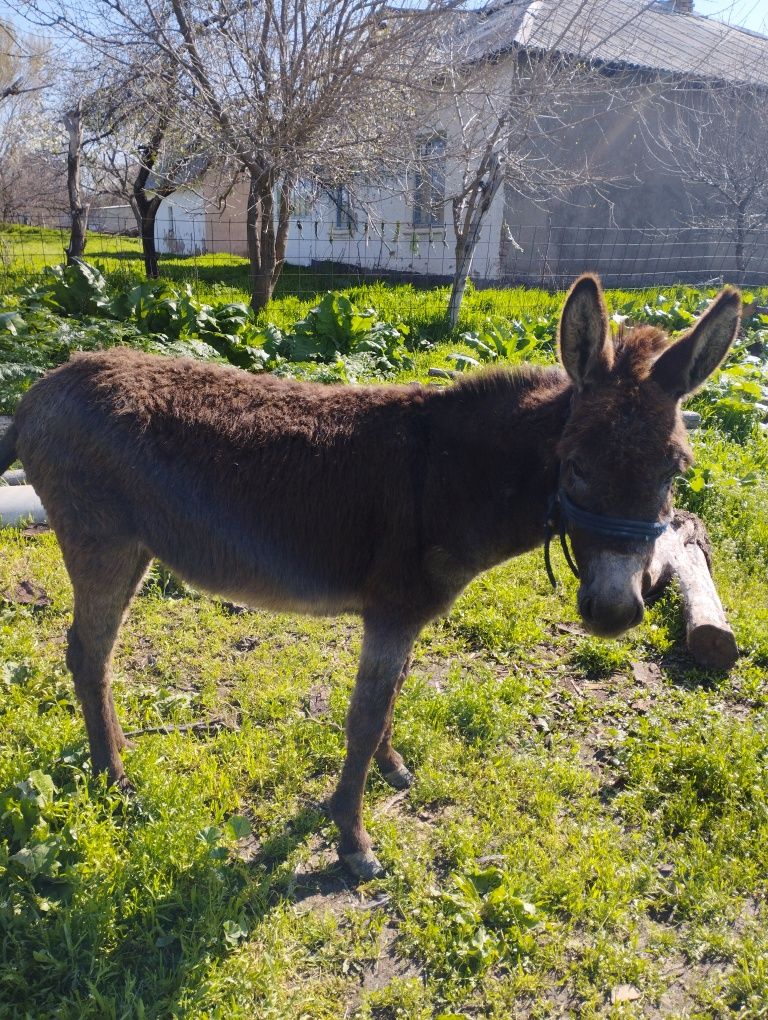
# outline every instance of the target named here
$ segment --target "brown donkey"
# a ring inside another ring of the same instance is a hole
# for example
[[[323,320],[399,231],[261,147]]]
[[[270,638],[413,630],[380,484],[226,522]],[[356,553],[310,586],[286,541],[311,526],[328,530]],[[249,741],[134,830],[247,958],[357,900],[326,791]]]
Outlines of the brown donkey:
[[[392,714],[414,640],[426,622],[447,610],[471,578],[495,564],[538,545],[557,502],[582,577],[577,601],[587,628],[600,635],[616,635],[639,622],[643,613],[641,587],[656,533],[670,513],[671,479],[692,460],[680,414],[680,399],[700,385],[723,359],[738,329],[739,292],[726,288],[687,335],[670,347],[660,330],[640,327],[613,341],[599,280],[583,275],[567,296],[559,329],[561,368],[530,367],[479,374],[444,389],[407,386],[327,387],[121,350],[79,356],[40,380],[21,401],[13,426],[0,446],[1,471],[18,455],[49,514],[74,588],[74,615],[66,656],[84,712],[94,769],[126,786],[121,751],[126,744],[110,691],[109,667],[118,629],[153,556],[194,585],[256,606],[320,614],[356,612],[364,619],[363,647],[347,722],[347,757],[329,809],[340,831],[339,856],[365,880],[381,873],[361,817],[363,789],[372,757],[391,786],[405,788],[413,779],[392,744]]]

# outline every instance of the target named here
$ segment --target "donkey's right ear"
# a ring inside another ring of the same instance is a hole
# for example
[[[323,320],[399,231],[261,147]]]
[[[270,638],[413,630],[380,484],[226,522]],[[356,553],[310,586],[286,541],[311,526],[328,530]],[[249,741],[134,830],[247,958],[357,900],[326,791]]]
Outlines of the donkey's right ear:
[[[742,307],[740,292],[732,287],[725,287],[688,333],[664,351],[653,366],[651,377],[668,392],[679,399],[695,391],[722,362],[738,332]]]
[[[559,349],[562,363],[578,391],[605,377],[613,366],[614,355],[607,310],[599,279],[590,273],[578,278],[569,291],[561,316],[558,334]]]

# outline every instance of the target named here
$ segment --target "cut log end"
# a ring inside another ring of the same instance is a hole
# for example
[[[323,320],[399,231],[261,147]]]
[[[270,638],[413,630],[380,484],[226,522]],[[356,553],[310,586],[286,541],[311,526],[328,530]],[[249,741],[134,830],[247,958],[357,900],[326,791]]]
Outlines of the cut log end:
[[[721,624],[702,624],[689,630],[687,637],[687,646],[692,656],[698,664],[707,669],[718,670],[727,670],[733,667],[738,658],[738,649],[733,631]]]
[[[646,599],[657,596],[675,576],[680,589],[686,626],[687,646],[694,660],[705,669],[726,670],[732,667],[738,658],[738,650],[733,633],[728,623],[711,574],[711,547],[705,527],[698,517],[684,511],[676,511],[672,526],[656,543],[654,555],[645,579],[644,592]]]

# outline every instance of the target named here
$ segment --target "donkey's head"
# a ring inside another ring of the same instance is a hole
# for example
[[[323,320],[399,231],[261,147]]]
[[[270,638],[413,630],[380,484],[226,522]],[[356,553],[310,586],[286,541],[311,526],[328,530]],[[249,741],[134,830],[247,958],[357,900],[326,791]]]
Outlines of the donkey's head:
[[[693,328],[671,346],[662,331],[649,327],[635,328],[613,341],[600,281],[588,274],[578,279],[567,296],[559,328],[560,356],[574,387],[572,410],[560,444],[560,511],[570,536],[581,581],[578,597],[579,610],[589,631],[602,636],[615,636],[640,622],[643,615],[642,584],[653,553],[654,536],[671,516],[671,488],[674,477],[690,465],[692,457],[680,411],[681,399],[696,390],[721,363],[737,332],[741,309],[740,293],[730,287],[723,290]]]

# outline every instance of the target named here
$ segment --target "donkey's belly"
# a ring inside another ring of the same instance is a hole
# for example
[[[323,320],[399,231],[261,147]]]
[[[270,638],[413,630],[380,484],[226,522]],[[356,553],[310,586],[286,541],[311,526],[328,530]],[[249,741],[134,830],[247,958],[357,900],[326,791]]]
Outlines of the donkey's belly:
[[[207,550],[204,556],[176,548],[165,553],[161,546],[150,550],[152,554],[194,587],[228,599],[238,604],[278,611],[305,613],[316,615],[335,615],[346,612],[358,612],[362,610],[362,598],[355,592],[344,588],[314,571],[292,568],[287,563],[281,571],[272,559],[267,563],[256,558],[234,562],[225,549],[219,557],[215,548]]]
[[[223,498],[214,498],[203,520],[195,507],[188,513],[178,500],[157,500],[164,509],[149,520],[137,518],[137,538],[157,558],[195,587],[246,605],[277,610],[329,615],[360,610],[362,606],[361,590],[367,575],[365,557],[352,558],[331,516],[320,514],[321,521],[308,509],[304,528],[295,531],[275,523],[291,515],[272,512],[269,516],[260,513],[258,506],[251,508],[230,504]]]

